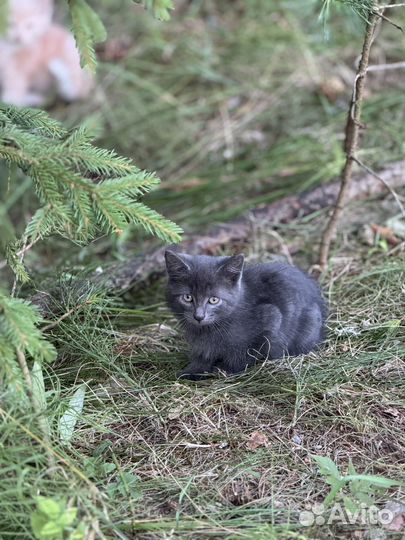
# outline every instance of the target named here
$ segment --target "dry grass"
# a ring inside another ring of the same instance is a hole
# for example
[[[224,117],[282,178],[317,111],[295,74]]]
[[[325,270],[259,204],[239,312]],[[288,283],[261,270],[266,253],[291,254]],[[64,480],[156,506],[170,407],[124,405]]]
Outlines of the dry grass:
[[[186,361],[187,351],[164,304],[161,284],[143,298],[154,303],[153,309],[131,308],[116,300],[90,305],[50,329],[60,352],[58,363],[49,370],[47,379],[49,415],[56,422],[76,386],[84,380],[87,387],[84,409],[70,445],[63,447],[54,438],[54,448],[69,466],[58,467],[52,478],[48,478],[43,454],[30,433],[36,431],[32,418],[15,415],[30,431],[24,435],[11,419],[2,426],[2,460],[7,466],[2,474],[6,497],[1,502],[3,521],[12,507],[13,513],[3,525],[4,538],[14,538],[17,529],[23,537],[32,538],[23,526],[32,507],[32,496],[39,493],[57,498],[65,495],[79,510],[79,517],[101,538],[156,540],[170,538],[264,539],[289,538],[368,538],[371,529],[363,526],[326,526],[310,529],[299,524],[299,513],[324,500],[329,490],[312,456],[330,456],[345,474],[351,460],[358,472],[402,480],[405,473],[405,441],[404,250],[403,243],[390,252],[376,239],[375,247],[362,245],[357,234],[360,220],[357,204],[347,215],[324,286],[331,303],[328,341],[319,352],[302,357],[264,363],[240,376],[221,377],[196,384],[176,381],[175,373]],[[323,215],[315,215],[279,228],[277,240],[262,227],[254,227],[247,252],[250,259],[265,258],[270,244],[278,258],[289,248],[294,259],[308,266]],[[365,204],[368,218],[381,224],[396,210],[390,197],[383,205],[379,202]],[[389,498],[404,500],[402,487],[378,494],[379,504],[384,505]],[[99,492],[95,495],[73,469],[75,465]],[[146,313],[150,322],[143,326]]]
[[[103,370],[105,375],[99,383],[86,376],[89,387],[84,414],[73,441],[75,461],[86,469],[87,460],[97,454],[101,462],[115,463],[120,471],[130,472],[137,476],[140,485],[135,498],[116,498],[108,502],[112,538],[125,531],[126,538],[284,538],[367,537],[367,531],[355,532],[359,527],[326,527],[313,530],[298,525],[299,512],[325,498],[329,488],[318,472],[312,455],[330,456],[345,473],[351,460],[359,472],[402,480],[405,473],[404,326],[404,246],[391,255],[377,246],[374,251],[359,244],[353,224],[355,211],[350,213],[342,237],[346,240],[336,252],[333,267],[324,284],[332,305],[328,342],[321,351],[306,356],[265,363],[241,376],[215,379],[198,384],[177,382],[173,374],[185,360],[186,352],[178,337],[166,331],[158,336],[155,326],[138,326],[122,346],[91,360],[90,372]],[[313,216],[304,222],[293,223],[280,232],[285,243],[303,246],[312,239],[323,217]],[[102,491],[117,480],[117,470],[95,480]],[[66,371],[67,358],[57,371],[64,387],[77,366]],[[379,202],[368,207],[370,218],[383,217],[381,206]],[[404,498],[401,489],[380,495],[382,505],[389,497]],[[153,339],[145,350],[143,339],[152,330]],[[96,343],[88,342],[89,351],[101,347],[97,337]],[[266,239],[255,237],[253,245],[266,245]],[[71,321],[59,329],[60,334],[72,327]],[[81,360],[84,372],[89,369],[88,360]],[[166,328],[170,328],[173,322],[167,313]],[[125,312],[125,327],[128,323],[128,308]],[[113,323],[119,327],[119,317]]]

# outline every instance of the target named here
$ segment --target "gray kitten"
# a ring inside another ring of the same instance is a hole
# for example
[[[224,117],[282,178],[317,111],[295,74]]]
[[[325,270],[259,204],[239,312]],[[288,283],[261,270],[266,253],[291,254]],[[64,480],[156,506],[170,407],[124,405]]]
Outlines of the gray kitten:
[[[167,296],[168,304],[184,328],[186,337],[191,347],[191,363],[177,376],[196,380],[219,369],[229,373],[239,373],[255,363],[258,356],[276,359],[286,354],[293,355],[305,354],[314,349],[324,338],[324,325],[327,313],[326,304],[317,283],[304,272],[290,265],[277,263],[268,263],[244,266],[244,255],[226,257],[192,256],[167,250],[165,254],[168,277]]]

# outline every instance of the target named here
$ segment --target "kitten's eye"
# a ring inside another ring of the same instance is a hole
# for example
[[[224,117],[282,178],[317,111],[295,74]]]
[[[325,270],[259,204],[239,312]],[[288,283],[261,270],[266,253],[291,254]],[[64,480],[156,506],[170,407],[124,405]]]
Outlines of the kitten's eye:
[[[184,294],[183,296],[182,294],[182,298],[184,301],[189,303],[193,301],[193,299],[192,295],[188,294]]]
[[[209,303],[212,304],[218,304],[219,300],[219,298],[214,296],[209,298]]]

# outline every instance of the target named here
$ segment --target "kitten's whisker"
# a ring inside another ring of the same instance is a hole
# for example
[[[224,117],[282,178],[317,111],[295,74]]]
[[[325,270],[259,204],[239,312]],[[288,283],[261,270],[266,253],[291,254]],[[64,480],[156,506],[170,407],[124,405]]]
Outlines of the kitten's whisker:
[[[214,328],[219,335],[225,340],[226,340],[226,338],[230,337],[230,333],[227,327],[222,327],[219,321],[213,321],[213,324]]]

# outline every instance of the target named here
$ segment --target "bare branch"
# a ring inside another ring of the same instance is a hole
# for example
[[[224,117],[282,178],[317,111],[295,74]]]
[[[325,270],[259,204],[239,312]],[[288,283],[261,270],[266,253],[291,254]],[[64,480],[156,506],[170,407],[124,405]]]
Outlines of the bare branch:
[[[364,96],[364,89],[371,47],[379,15],[376,11],[371,11],[369,15],[363,45],[361,57],[356,76],[353,89],[352,98],[346,124],[344,149],[346,154],[346,160],[341,175],[341,184],[339,194],[333,211],[322,237],[319,258],[319,265],[324,270],[327,264],[330,246],[333,237],[336,231],[337,224],[342,214],[352,179],[354,156],[358,146],[359,132],[360,128],[361,108]]]
[[[375,72],[388,70],[405,69],[405,62],[394,62],[396,63],[382,64],[369,66],[367,69],[367,73],[371,72]]]
[[[380,6],[376,9],[379,11],[383,11],[386,9],[401,7],[405,7],[405,3],[398,3],[394,4],[388,4]]]
[[[397,194],[391,186],[386,182],[384,178],[383,178],[357,158],[358,157],[353,157],[354,161],[361,167],[366,171],[377,179],[382,182],[387,189],[392,195],[397,203],[398,207],[400,208],[401,212],[405,219],[405,209],[402,203]]]
[[[403,33],[404,33],[404,31],[402,27],[394,22],[389,18],[387,17],[382,13],[378,11],[377,14],[381,19],[387,22],[399,30]]]

